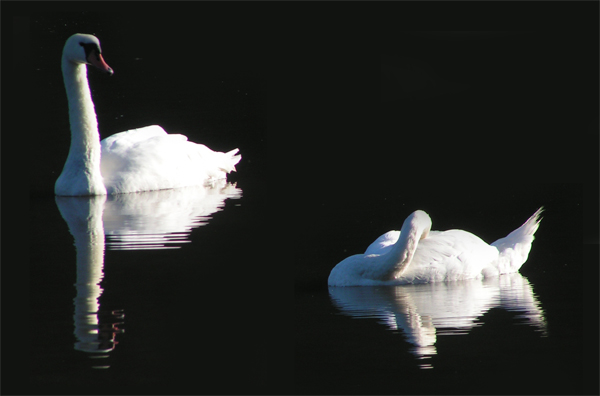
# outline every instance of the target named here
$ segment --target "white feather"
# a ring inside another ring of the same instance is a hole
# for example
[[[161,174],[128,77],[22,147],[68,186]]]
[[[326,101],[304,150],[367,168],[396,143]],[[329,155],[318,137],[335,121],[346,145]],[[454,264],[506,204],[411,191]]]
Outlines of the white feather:
[[[540,208],[527,222],[507,236],[489,245],[475,235],[462,230],[430,231],[432,221],[424,211],[416,211],[405,220],[401,231],[390,231],[382,235],[370,245],[364,253],[351,256],[343,260],[332,269],[327,283],[331,286],[355,286],[388,285],[450,281],[492,276],[517,272],[527,259],[534,238],[533,234],[539,228],[540,215],[544,208]]]

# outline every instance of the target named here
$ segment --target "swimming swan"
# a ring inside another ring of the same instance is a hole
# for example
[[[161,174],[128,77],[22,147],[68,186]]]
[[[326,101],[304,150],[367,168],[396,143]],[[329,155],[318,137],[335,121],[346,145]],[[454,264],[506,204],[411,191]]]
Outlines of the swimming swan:
[[[541,220],[542,207],[520,227],[506,236],[489,245],[478,237],[464,230],[431,231],[431,219],[425,211],[417,210],[407,217],[400,231],[390,231],[382,235],[370,245],[364,253],[351,256],[338,263],[331,271],[328,281],[329,286],[360,286],[391,285],[461,280],[465,279],[496,276],[502,274],[517,272],[527,259],[535,233]]]
[[[61,196],[90,196],[167,189],[189,186],[202,185],[213,180],[226,178],[226,174],[235,170],[235,166],[241,158],[237,149],[225,153],[215,152],[203,145],[187,142],[187,137],[177,134],[168,134],[159,126],[155,125],[114,134],[100,142],[96,116],[87,78],[86,63],[94,66],[109,75],[113,75],[113,70],[106,64],[101,54],[100,43],[95,36],[84,34],[75,34],[66,41],[62,56],[62,72],[68,100],[71,135],[71,143],[69,153],[62,172],[55,184],[55,194]]]

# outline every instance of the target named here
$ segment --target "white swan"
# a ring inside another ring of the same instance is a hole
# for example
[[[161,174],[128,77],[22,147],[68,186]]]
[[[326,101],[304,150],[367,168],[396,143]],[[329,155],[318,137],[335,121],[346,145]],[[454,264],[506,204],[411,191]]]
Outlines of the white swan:
[[[136,192],[202,185],[213,180],[225,178],[227,173],[235,170],[235,166],[241,158],[237,148],[227,153],[215,152],[203,145],[188,142],[186,136],[175,134],[168,134],[159,126],[155,125],[114,134],[100,142],[96,116],[87,79],[87,63],[110,75],[114,72],[105,62],[101,54],[100,43],[95,36],[84,34],[75,34],[66,41],[62,57],[62,72],[68,99],[71,134],[71,144],[67,160],[61,174],[55,184],[55,194],[61,196],[87,196]]]
[[[517,272],[527,259],[535,233],[539,226],[543,209],[542,207],[520,227],[506,236],[489,245],[478,237],[464,230],[431,231],[431,219],[425,211],[417,210],[407,217],[400,231],[389,231],[381,236],[367,248],[365,253],[351,256],[338,263],[331,271],[328,281],[329,286],[358,286],[391,285],[445,281],[450,281],[492,276]]]

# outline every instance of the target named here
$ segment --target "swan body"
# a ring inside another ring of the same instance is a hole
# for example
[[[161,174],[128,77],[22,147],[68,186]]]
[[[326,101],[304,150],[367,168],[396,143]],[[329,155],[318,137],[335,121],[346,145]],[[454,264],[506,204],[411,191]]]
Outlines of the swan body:
[[[368,286],[451,281],[493,276],[517,272],[527,259],[534,236],[540,224],[542,207],[520,227],[506,236],[489,245],[478,237],[464,230],[431,231],[431,219],[425,211],[417,210],[407,217],[400,231],[390,231],[382,235],[370,245],[364,253],[351,256],[343,260],[332,269],[328,281],[329,286]]]
[[[177,134],[167,134],[160,126],[154,125],[115,134],[101,141],[94,107],[87,79],[87,63],[112,76],[113,71],[105,62],[101,53],[99,40],[95,36],[84,34],[75,34],[66,41],[63,51],[62,62],[62,71],[69,104],[69,118],[71,130],[71,144],[68,156],[62,172],[55,184],[55,194],[61,196],[87,196],[125,193],[166,189],[202,185],[218,179],[225,179],[228,172],[235,171],[235,166],[241,158],[237,149],[225,153],[213,151],[203,145],[189,142],[185,136]]]

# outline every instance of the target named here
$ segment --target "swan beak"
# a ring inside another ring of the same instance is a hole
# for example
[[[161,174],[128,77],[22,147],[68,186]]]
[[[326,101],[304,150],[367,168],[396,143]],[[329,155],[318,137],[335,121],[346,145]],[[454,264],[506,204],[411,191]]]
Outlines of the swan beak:
[[[92,53],[87,57],[87,61],[93,66],[106,73],[109,75],[115,74],[112,68],[107,65],[102,56],[100,53]]]

